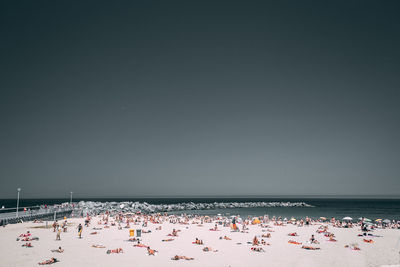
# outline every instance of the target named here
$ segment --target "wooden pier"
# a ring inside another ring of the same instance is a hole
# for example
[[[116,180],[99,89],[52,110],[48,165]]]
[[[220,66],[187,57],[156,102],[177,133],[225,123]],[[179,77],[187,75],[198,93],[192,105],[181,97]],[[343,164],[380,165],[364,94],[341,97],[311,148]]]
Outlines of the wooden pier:
[[[18,217],[16,211],[12,212],[8,212],[0,213],[0,226],[4,226],[8,224],[12,224],[26,221],[41,220],[52,220],[70,216],[74,209],[71,205],[66,207],[55,207],[43,208],[35,210],[31,210],[21,211],[18,212]]]

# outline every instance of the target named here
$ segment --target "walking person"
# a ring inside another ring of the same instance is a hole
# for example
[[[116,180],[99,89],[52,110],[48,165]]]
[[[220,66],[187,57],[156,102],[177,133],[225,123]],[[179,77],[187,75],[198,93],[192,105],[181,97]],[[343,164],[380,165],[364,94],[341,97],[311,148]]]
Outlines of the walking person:
[[[78,227],[78,232],[79,238],[82,238],[82,231],[83,229],[82,224],[79,224]]]

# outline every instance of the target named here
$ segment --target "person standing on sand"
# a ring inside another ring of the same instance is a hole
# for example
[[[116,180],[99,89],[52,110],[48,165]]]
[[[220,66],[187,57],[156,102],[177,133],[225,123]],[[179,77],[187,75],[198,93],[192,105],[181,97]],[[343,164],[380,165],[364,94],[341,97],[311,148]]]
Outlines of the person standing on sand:
[[[65,220],[62,226],[64,232],[67,232],[67,220]]]
[[[82,237],[81,234],[82,236],[82,231],[83,229],[82,224],[79,224],[78,227],[78,232],[79,238],[83,238]]]
[[[57,240],[61,240],[60,236],[61,234],[61,228],[59,228],[57,232],[56,239]]]

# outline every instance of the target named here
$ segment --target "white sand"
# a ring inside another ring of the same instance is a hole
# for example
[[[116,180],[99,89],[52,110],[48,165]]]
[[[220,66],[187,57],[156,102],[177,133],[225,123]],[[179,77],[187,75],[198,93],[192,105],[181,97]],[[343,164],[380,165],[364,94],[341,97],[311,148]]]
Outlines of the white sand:
[[[281,226],[272,226],[271,238],[264,238],[271,246],[262,246],[266,252],[259,253],[251,251],[251,245],[246,243],[252,240],[255,235],[259,236],[264,233],[259,225],[250,225],[249,233],[231,232],[230,228],[218,226],[221,231],[209,231],[215,224],[207,223],[200,227],[195,224],[185,225],[164,223],[161,230],[155,230],[160,224],[149,223],[147,228],[142,228],[138,225],[131,225],[131,229],[150,229],[152,233],[142,234],[142,243],[159,251],[156,256],[148,256],[145,248],[133,247],[133,242],[123,241],[129,239],[129,229],[120,230],[112,226],[108,229],[103,228],[98,235],[89,235],[93,227],[105,227],[96,223],[100,218],[93,218],[91,227],[84,227],[82,240],[78,238],[76,227],[79,223],[84,223],[84,219],[68,219],[73,225],[69,227],[68,232],[61,234],[61,241],[55,241],[56,233],[51,229],[38,229],[33,227],[44,225],[30,222],[0,228],[0,266],[38,266],[38,262],[55,257],[61,261],[50,266],[203,266],[342,266],[371,266],[394,265],[399,263],[398,241],[400,234],[399,230],[385,229],[377,229],[374,234],[384,236],[371,238],[376,242],[372,244],[363,242],[361,237],[356,237],[360,232],[359,228],[346,229],[329,227],[329,231],[334,233],[338,242],[330,242],[321,234],[316,234],[317,225],[305,227],[298,227],[293,225]],[[307,242],[312,233],[319,242],[321,250],[311,251],[301,249],[299,245],[287,244],[290,239],[302,242]],[[39,237],[40,241],[32,241],[33,248],[20,247],[26,242],[16,241],[19,234],[31,231],[32,235]],[[202,252],[204,246],[192,244],[196,237],[203,240],[205,246],[209,246],[219,252]],[[181,230],[173,242],[162,242],[161,239],[167,239],[173,228]],[[192,261],[179,260],[175,261],[170,259],[175,255],[183,255],[196,258]],[[356,241],[359,245],[362,251],[354,251],[343,246]],[[123,247],[124,254],[106,254],[106,249],[113,249]],[[50,252],[51,249],[56,249],[60,246],[66,251],[62,254]],[[91,244],[103,244],[107,248],[92,248]],[[291,232],[296,232],[300,235],[294,238],[286,235]],[[226,235],[233,240],[220,240],[219,237]]]

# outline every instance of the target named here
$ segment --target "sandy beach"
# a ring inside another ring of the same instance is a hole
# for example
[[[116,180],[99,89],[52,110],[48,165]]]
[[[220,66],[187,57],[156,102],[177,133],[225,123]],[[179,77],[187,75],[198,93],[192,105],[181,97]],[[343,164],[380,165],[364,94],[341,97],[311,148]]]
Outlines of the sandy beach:
[[[356,226],[352,228],[336,228],[327,223],[315,222],[308,226],[301,227],[288,223],[278,226],[273,222],[245,226],[249,229],[244,232],[233,232],[229,226],[217,225],[219,231],[209,231],[216,226],[214,222],[205,222],[201,224],[201,219],[191,219],[188,224],[171,223],[168,219],[161,223],[148,222],[147,227],[142,227],[142,223],[130,224],[130,228],[125,228],[127,224],[121,223],[122,230],[111,220],[106,228],[100,216],[92,218],[89,226],[83,228],[82,239],[78,238],[78,232],[77,227],[80,223],[84,225],[85,218],[78,218],[68,219],[68,231],[61,233],[61,240],[56,241],[56,234],[51,226],[52,222],[48,222],[48,229],[45,222],[40,223],[26,222],[0,228],[0,244],[1,266],[38,266],[39,262],[55,257],[60,261],[51,266],[199,266],[377,266],[398,264],[399,258],[398,246],[399,234],[398,229],[375,229],[373,233],[376,237],[366,237],[374,242],[368,243],[363,241],[364,237],[357,236],[362,233],[360,227]],[[140,243],[158,251],[155,256],[149,256],[146,248],[133,246],[138,243],[128,241],[130,229],[140,229],[151,232],[142,234]],[[30,237],[39,237],[38,241],[30,241],[33,247],[21,247],[26,241],[15,241],[20,236],[28,231],[32,233]],[[334,234],[335,243],[331,241],[322,233],[316,233],[323,224],[328,226],[327,231]],[[171,260],[175,255],[193,257],[195,260]],[[259,241],[263,240],[268,244],[255,246],[252,243],[255,235]],[[115,253],[107,254],[106,250],[122,248],[124,253]],[[357,243],[361,250],[354,250],[344,246]],[[314,235],[319,244],[309,244],[310,235]],[[321,248],[319,250],[311,250],[301,249],[302,245]],[[59,247],[65,250],[62,254],[50,251]],[[172,233],[174,228],[179,232],[177,237],[167,236]],[[203,245],[193,244],[196,238],[203,240]],[[93,248],[92,244],[101,244],[106,248]],[[252,247],[262,248],[264,252],[252,251]],[[289,239],[303,244],[301,245],[287,243]],[[204,252],[203,247],[211,247],[213,251]],[[288,236],[288,234],[296,232],[298,236]],[[272,234],[270,238],[264,238],[268,233]],[[219,239],[226,236],[232,240]],[[166,239],[174,239],[165,243]]]

